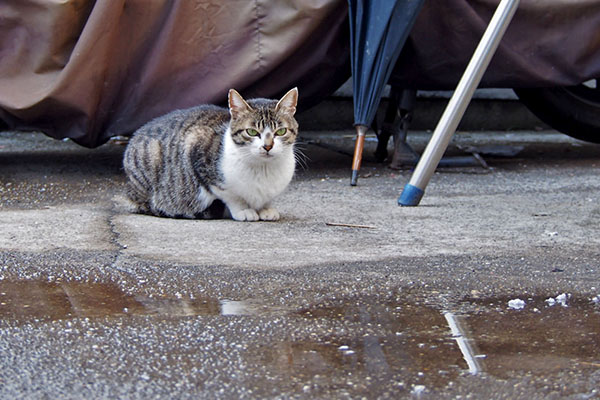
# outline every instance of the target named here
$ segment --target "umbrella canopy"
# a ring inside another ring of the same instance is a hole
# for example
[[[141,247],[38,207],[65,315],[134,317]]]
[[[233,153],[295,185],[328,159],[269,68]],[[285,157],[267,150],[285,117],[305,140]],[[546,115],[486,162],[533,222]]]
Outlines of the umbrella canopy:
[[[353,173],[352,184],[355,185],[360,162],[366,129],[372,122],[380,101],[383,89],[389,78],[403,46],[425,0],[349,0],[349,9],[351,44],[351,58],[354,101],[354,119],[358,134],[353,164]]]
[[[389,78],[403,46],[425,0],[349,0],[352,75],[354,95],[354,122],[358,125],[371,125],[378,106],[383,89]]]

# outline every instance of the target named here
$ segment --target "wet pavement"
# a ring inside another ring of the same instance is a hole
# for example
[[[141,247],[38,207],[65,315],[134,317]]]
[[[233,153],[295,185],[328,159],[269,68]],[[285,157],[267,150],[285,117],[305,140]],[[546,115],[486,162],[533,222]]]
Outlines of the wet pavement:
[[[113,142],[93,151],[33,134],[0,133],[0,398],[420,398],[579,399],[600,398],[600,181],[600,147],[553,133],[463,133],[455,139],[449,153],[462,155],[465,148],[483,153],[489,167],[444,168],[435,175],[419,208],[401,208],[394,204],[411,171],[395,171],[366,158],[358,188],[349,188],[348,156],[333,150],[352,151],[351,134],[310,134],[303,145],[306,161],[288,190],[277,203],[284,218],[276,223],[171,220],[130,214],[121,198],[124,180],[119,161],[124,147]],[[412,145],[421,149],[427,135],[414,134]]]

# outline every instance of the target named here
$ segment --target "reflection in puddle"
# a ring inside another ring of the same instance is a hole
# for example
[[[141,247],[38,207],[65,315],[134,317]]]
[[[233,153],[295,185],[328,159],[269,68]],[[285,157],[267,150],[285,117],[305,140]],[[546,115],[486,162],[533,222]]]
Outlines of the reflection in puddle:
[[[270,375],[291,381],[303,391],[307,383],[325,379],[331,385],[337,381],[353,384],[352,393],[370,395],[378,382],[394,382],[395,389],[416,393],[449,385],[459,376],[482,373],[504,378],[519,376],[524,372],[537,374],[552,373],[571,368],[599,370],[600,364],[600,302],[571,295],[567,307],[549,305],[548,295],[526,298],[524,307],[518,310],[507,307],[509,298],[485,299],[466,299],[455,304],[456,312],[445,312],[436,306],[418,301],[419,296],[406,294],[399,300],[382,301],[370,297],[334,300],[298,310],[284,309],[256,301],[239,301],[209,298],[198,299],[133,296],[122,292],[117,286],[109,284],[69,282],[0,281],[0,323],[20,324],[29,322],[101,317],[125,317],[129,315],[153,315],[166,318],[193,316],[227,316],[252,315],[264,318],[283,317],[299,331],[277,337],[270,337],[249,347],[246,358],[267,368]]]
[[[223,299],[225,300],[220,300],[220,315],[256,315],[260,313],[260,308],[250,302],[246,301],[238,301]]]
[[[486,354],[486,372],[498,377],[508,377],[525,372],[550,373],[571,368],[588,368],[594,365],[599,365],[600,357],[600,307],[587,298],[573,296],[569,298],[568,307],[550,305],[546,302],[547,296],[537,296],[526,299],[526,307],[521,310],[507,309],[507,298],[466,300],[479,310],[466,317],[472,337],[476,342],[480,353]]]
[[[91,317],[124,314],[130,311],[134,312],[143,309],[143,305],[130,296],[123,294],[116,286],[81,283],[58,283],[30,281],[9,282],[1,281],[0,286],[0,317],[5,320],[23,322],[37,319],[48,320],[55,320],[79,317]]]
[[[332,322],[337,328],[332,328],[330,335],[320,339],[318,345],[310,341],[306,343],[284,343],[279,346],[286,349],[287,356],[282,359],[280,350],[273,350],[272,360],[278,370],[285,371],[291,376],[302,374],[322,374],[324,369],[341,377],[353,374],[364,374],[370,390],[379,382],[395,382],[395,389],[419,394],[427,388],[444,386],[459,375],[467,367],[441,311],[433,307],[417,302],[403,301],[380,303],[365,298],[334,305],[324,305],[300,311],[299,315],[307,319]],[[367,390],[363,395],[372,396]],[[269,354],[268,349],[264,349],[264,354]],[[354,382],[359,387],[364,383]],[[385,398],[386,393],[379,393]]]
[[[88,318],[109,316],[132,315],[161,315],[173,317],[182,316],[213,315],[254,315],[259,311],[253,304],[243,301],[208,299],[172,298],[133,296],[125,294],[116,285],[95,283],[27,281],[10,282],[0,281],[0,319],[19,323],[36,320],[59,320],[80,317]]]
[[[477,354],[474,348],[475,346],[474,341],[468,337],[466,333],[460,318],[451,312],[443,313],[449,326],[453,337],[456,341],[461,352],[467,364],[471,374],[476,374],[484,370],[479,359],[484,357],[484,355]]]
[[[582,369],[592,370],[600,368],[600,304],[588,298],[570,299],[569,307],[552,307],[545,303],[547,296],[527,298],[527,306],[520,311],[507,308],[508,299],[467,299],[456,308],[468,310],[460,314],[441,311],[433,306],[413,301],[379,303],[366,298],[312,307],[298,312],[304,319],[328,322],[332,326],[327,334],[316,340],[282,342],[275,347],[260,349],[264,362],[284,376],[298,379],[328,375],[341,380],[350,375],[362,375],[370,384],[369,391],[380,382],[397,382],[397,388],[413,394],[450,385],[461,375],[489,374],[502,378],[518,377],[524,374],[543,375],[562,372],[581,373]]]

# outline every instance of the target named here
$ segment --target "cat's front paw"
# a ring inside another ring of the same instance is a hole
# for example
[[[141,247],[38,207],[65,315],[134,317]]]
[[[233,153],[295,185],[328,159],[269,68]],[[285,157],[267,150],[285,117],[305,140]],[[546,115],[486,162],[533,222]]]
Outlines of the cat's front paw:
[[[241,221],[258,221],[259,219],[259,215],[255,210],[251,209],[242,209],[231,213],[234,220]]]
[[[280,215],[278,211],[274,208],[265,208],[259,211],[259,216],[260,220],[267,221],[276,221],[280,219]]]

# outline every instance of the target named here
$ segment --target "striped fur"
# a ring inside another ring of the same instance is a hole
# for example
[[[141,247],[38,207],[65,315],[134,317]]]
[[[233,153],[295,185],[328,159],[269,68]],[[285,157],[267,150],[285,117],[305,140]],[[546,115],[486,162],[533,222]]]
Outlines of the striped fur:
[[[229,215],[237,220],[275,220],[279,218],[278,212],[271,207],[270,201],[287,186],[293,175],[295,166],[294,147],[298,126],[294,116],[297,99],[297,89],[292,89],[280,100],[255,99],[246,101],[233,88],[229,94],[229,109],[208,105],[204,105],[185,110],[178,110],[156,119],[143,126],[134,134],[124,154],[124,167],[128,180],[127,195],[136,208],[137,212],[175,218],[219,218]]]

